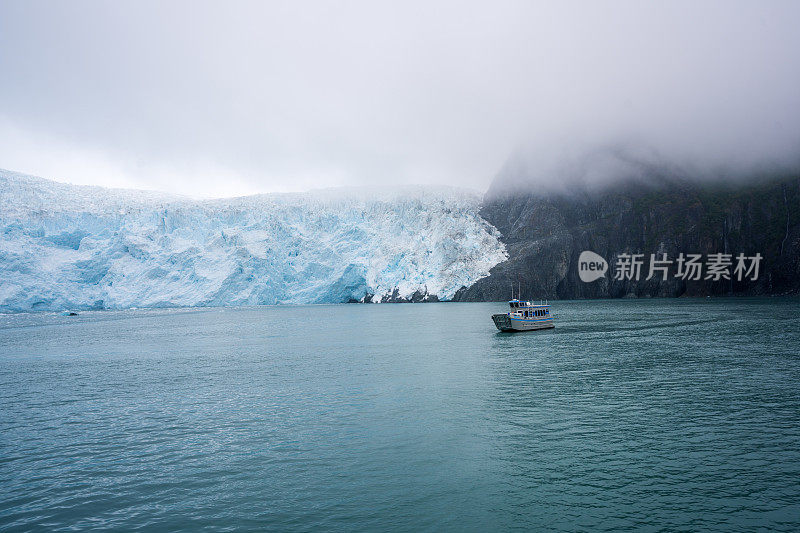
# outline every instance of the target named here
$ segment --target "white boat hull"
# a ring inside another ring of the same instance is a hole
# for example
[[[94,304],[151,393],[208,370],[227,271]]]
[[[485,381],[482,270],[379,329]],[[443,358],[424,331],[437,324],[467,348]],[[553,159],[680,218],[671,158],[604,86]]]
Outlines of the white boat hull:
[[[521,318],[511,317],[507,314],[495,314],[492,318],[498,330],[503,331],[530,331],[534,330],[554,328],[554,321],[552,317],[542,318]]]

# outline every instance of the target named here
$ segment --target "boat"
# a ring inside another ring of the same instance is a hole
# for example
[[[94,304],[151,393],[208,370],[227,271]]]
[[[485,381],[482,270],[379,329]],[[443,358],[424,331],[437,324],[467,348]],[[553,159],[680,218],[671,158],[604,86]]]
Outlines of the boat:
[[[492,319],[498,330],[505,332],[522,331],[527,331],[554,328],[554,319],[550,312],[550,305],[546,303],[534,304],[529,301],[524,301],[517,299],[513,299],[508,302],[510,309],[508,313],[492,315]]]
[[[68,310],[64,310],[60,312],[61,317],[62,316],[77,316],[78,314],[79,313],[72,311]]]

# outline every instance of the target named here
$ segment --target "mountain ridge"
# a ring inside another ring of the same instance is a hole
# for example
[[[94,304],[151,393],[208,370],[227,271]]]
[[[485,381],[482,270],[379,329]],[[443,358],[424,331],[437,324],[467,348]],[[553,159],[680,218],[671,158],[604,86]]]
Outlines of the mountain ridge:
[[[453,299],[457,301],[496,301],[508,298],[510,283],[521,283],[525,292],[533,297],[550,299],[791,294],[800,293],[800,173],[755,176],[752,182],[703,181],[664,173],[652,179],[621,179],[610,185],[592,190],[580,186],[556,192],[502,191],[501,184],[485,197],[480,213],[482,217],[499,230],[510,259],[492,268],[490,275],[458,291]],[[712,254],[719,253],[763,255],[759,280],[684,280],[676,278],[677,265],[673,262],[667,279],[614,280],[614,267],[621,254],[644,254],[646,267],[650,254],[665,254],[674,261],[682,254]],[[610,273],[596,281],[586,284],[579,279],[578,258],[582,251],[595,251],[607,261]]]

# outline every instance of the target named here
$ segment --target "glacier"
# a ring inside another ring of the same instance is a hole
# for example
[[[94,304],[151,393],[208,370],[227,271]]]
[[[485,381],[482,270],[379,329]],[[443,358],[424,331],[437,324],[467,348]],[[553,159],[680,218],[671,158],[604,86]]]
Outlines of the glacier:
[[[479,216],[480,198],[478,193],[447,187],[346,188],[212,200],[197,200],[155,192],[70,185],[0,169],[0,311],[56,311],[64,309],[113,309],[143,307],[261,305],[450,299],[457,290],[487,276],[492,267],[508,258],[497,230]]]

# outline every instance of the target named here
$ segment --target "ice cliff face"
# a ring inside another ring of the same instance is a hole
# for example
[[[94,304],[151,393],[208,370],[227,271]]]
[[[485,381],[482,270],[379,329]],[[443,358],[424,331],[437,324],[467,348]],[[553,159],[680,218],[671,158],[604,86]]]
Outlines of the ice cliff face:
[[[463,191],[440,188],[406,188],[393,190],[341,189],[298,194],[264,195],[222,200],[196,201],[154,193],[67,185],[0,170],[0,311],[15,311],[166,306],[195,306],[414,300],[430,298],[450,299],[461,286],[470,286],[508,256],[496,230],[478,216],[480,197]]]

